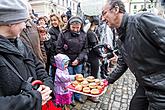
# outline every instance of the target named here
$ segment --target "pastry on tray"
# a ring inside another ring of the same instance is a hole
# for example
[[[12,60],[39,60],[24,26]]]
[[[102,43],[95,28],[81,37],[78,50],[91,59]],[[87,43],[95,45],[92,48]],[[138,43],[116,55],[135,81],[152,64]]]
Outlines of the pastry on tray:
[[[76,86],[80,83],[78,81],[74,81],[71,83],[74,88]]]
[[[84,93],[90,93],[90,88],[88,87],[84,87],[83,90]]]
[[[80,91],[82,91],[82,87],[83,89],[82,85],[78,84],[80,85],[75,86],[75,90]]]
[[[89,88],[91,88],[92,89],[97,87],[97,85],[94,81],[93,83],[89,83]]]
[[[87,87],[89,84],[87,80],[85,80],[81,82],[81,84],[83,87]]]
[[[103,88],[103,86],[100,86],[100,85],[96,87],[97,89],[102,90]]]
[[[88,82],[94,82],[95,80],[96,79],[92,76],[89,76],[86,78]]]
[[[97,95],[101,92],[97,89],[92,89],[91,92],[91,94],[96,95]]]
[[[76,76],[76,80],[80,82],[84,80],[83,75],[81,74],[77,74]]]
[[[86,78],[84,78],[82,74],[77,74],[75,80],[76,81],[71,82],[71,86],[69,87],[71,91],[76,92],[82,94],[88,95],[91,96],[99,95],[100,94],[101,96],[102,92],[106,92],[104,90],[107,85],[106,84],[105,80],[97,79],[96,80],[93,76],[89,76]]]
[[[95,82],[98,86],[100,83],[100,79],[95,79]]]

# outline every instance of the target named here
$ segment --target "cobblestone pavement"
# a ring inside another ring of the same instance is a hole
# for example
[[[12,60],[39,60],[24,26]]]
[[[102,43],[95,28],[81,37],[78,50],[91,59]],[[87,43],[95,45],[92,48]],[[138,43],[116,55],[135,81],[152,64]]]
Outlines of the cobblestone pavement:
[[[124,75],[112,85],[109,85],[107,89],[106,93],[99,97],[99,99],[102,101],[99,103],[94,103],[88,100],[83,104],[81,104],[77,102],[76,106],[72,109],[75,110],[129,110],[129,103],[131,99],[133,94],[135,91],[135,79],[131,72],[129,71],[127,71]]]

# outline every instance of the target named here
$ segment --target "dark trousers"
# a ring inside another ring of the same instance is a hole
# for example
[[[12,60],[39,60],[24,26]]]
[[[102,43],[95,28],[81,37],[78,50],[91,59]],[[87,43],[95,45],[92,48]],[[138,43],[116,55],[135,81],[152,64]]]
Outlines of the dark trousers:
[[[143,87],[139,85],[138,88],[137,88],[135,93],[130,103],[130,107],[129,110],[148,110],[148,107],[149,103],[145,94],[145,91]]]
[[[94,56],[92,58],[92,56],[88,58],[88,62],[90,63],[91,72],[90,70],[91,74],[91,76],[95,76],[93,77],[98,78],[99,64],[99,58]]]

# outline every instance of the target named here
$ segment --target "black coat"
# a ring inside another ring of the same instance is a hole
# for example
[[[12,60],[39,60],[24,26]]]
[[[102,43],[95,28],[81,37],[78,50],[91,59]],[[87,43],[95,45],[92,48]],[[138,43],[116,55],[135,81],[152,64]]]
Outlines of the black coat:
[[[92,57],[97,58],[102,58],[101,51],[100,52],[99,47],[95,47],[97,44],[98,46],[98,40],[97,36],[94,32],[90,31],[87,32],[87,37],[88,41],[87,39],[88,43],[88,48],[89,50],[88,57],[94,58]]]
[[[85,59],[87,56],[87,51],[88,53],[87,46],[87,37],[85,32],[84,31],[80,31],[80,34],[75,34],[73,33],[69,30],[64,30],[64,31],[60,33],[58,38],[57,45],[57,53],[63,53],[67,55],[71,60],[72,63],[75,59],[76,59],[82,63]]]
[[[165,25],[165,21],[164,19],[154,15],[151,13],[140,13],[134,16],[128,16],[126,13],[123,17],[122,23],[120,27],[120,28],[117,29],[118,35],[119,33],[119,38],[118,42],[121,54],[119,54],[119,58],[117,67],[110,75],[107,79],[110,83],[112,83],[118,79],[127,69],[129,66],[129,68],[135,76],[140,85],[141,85],[147,89],[152,89],[150,88],[157,90],[165,91]]]
[[[44,67],[34,54],[32,54],[31,50],[24,44],[23,44],[19,38],[15,40],[17,41],[16,46],[7,39],[1,36],[0,37],[0,110],[32,110],[36,109],[37,104],[41,109],[41,96],[39,92],[35,90],[29,90],[25,91],[22,93],[20,93],[21,91],[22,86],[23,82],[14,72],[13,70],[8,67],[2,58],[5,58],[7,62],[9,62],[18,72],[23,79],[26,80],[30,77],[43,81],[45,85],[49,86],[53,91],[53,86],[52,81],[48,76],[44,68]]]
[[[58,27],[53,27],[53,26],[49,29],[49,33],[51,37],[49,41],[51,46],[50,49],[50,63],[53,64],[54,62],[54,55],[56,55],[56,49],[57,41],[60,31]]]
[[[140,86],[144,87],[146,97],[149,102],[149,105],[154,107],[160,110],[165,110],[165,105],[164,107],[165,99],[165,25],[165,21],[164,19],[154,15],[151,13],[140,13],[134,16],[128,16],[126,13],[123,17],[122,22],[120,28],[117,29],[118,35],[119,33],[119,38],[118,42],[120,51],[119,56],[117,67],[110,75],[107,79],[109,83],[113,83],[115,81],[129,68],[131,71],[135,76]]]

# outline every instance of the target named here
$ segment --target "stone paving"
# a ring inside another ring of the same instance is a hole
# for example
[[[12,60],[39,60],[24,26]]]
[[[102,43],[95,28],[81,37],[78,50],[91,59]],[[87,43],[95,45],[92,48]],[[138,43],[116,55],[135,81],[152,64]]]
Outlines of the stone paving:
[[[88,100],[83,104],[81,104],[77,102],[76,106],[72,109],[75,110],[129,110],[129,103],[135,91],[135,82],[136,82],[134,77],[130,71],[128,69],[125,74],[112,85],[109,85],[107,89],[106,93],[99,97],[99,99],[102,101],[99,103],[94,103]]]

